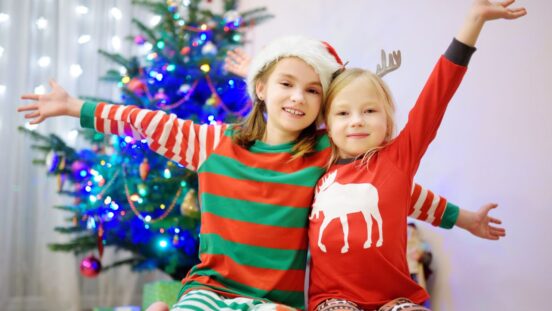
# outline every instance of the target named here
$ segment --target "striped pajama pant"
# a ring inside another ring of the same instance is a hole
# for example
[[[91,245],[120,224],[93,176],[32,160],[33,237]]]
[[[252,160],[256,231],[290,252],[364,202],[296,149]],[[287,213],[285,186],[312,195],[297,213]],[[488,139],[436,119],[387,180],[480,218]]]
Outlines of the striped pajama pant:
[[[182,296],[178,302],[172,306],[171,311],[191,310],[192,311],[211,311],[215,310],[232,311],[236,310],[249,311],[292,311],[296,309],[283,305],[244,297],[232,298],[227,298],[218,294],[217,293],[205,290],[194,290]]]

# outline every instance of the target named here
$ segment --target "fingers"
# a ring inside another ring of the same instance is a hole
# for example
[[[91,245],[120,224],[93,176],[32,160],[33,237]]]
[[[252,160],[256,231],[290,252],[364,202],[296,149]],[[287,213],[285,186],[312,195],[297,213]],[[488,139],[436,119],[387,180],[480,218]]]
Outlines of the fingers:
[[[252,58],[251,57],[251,56],[244,51],[243,49],[239,48],[238,48],[234,51],[241,57],[242,61],[246,61]]]
[[[486,215],[488,214],[490,210],[495,208],[499,205],[495,203],[487,203],[481,207],[480,212],[481,212]]]
[[[225,59],[232,61],[232,62],[240,64],[245,62],[249,59],[249,55],[242,50],[243,49],[236,48],[236,49],[228,51],[227,54],[227,58]]]
[[[54,79],[50,79],[49,82],[50,87],[53,89],[59,87],[59,86],[55,80]]]
[[[507,7],[514,3],[516,1],[514,0],[506,0],[504,1],[499,3],[499,5],[503,7]]]
[[[502,224],[502,221],[499,219],[493,217],[489,217],[489,222],[496,224]]]
[[[36,118],[40,116],[40,112],[38,111],[34,111],[36,112],[32,112],[24,115],[24,118],[29,119],[31,119]]]
[[[35,119],[30,121],[29,124],[33,125],[41,123],[45,118],[42,116],[39,117]]]
[[[29,94],[25,94],[20,97],[21,99],[26,100],[39,100],[40,95],[36,94],[30,93]]]
[[[17,110],[18,112],[29,111],[37,110],[38,108],[38,104],[30,104],[28,105],[22,106],[17,108]]]
[[[506,19],[516,19],[523,16],[527,14],[527,12],[525,8],[518,8],[516,9],[508,10],[508,14],[506,17]]]

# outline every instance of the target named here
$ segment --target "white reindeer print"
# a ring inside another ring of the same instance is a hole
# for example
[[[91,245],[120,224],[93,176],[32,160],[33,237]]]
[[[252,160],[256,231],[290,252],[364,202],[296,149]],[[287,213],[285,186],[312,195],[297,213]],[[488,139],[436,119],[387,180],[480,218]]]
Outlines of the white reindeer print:
[[[348,226],[347,215],[358,212],[362,213],[367,225],[367,239],[364,244],[363,249],[371,248],[372,242],[372,217],[376,220],[379,232],[379,238],[376,243],[376,247],[383,246],[383,230],[382,232],[383,221],[378,208],[378,202],[379,198],[377,190],[371,183],[355,184],[347,184],[345,185],[335,182],[337,170],[325,177],[320,187],[315,193],[315,197],[311,214],[308,219],[319,218],[320,211],[324,211],[324,219],[320,228],[318,240],[318,246],[323,252],[327,252],[326,248],[322,241],[323,232],[333,219],[339,218],[342,225],[344,237],[344,245],[341,250],[341,253],[347,253],[349,248],[348,239],[349,228]]]

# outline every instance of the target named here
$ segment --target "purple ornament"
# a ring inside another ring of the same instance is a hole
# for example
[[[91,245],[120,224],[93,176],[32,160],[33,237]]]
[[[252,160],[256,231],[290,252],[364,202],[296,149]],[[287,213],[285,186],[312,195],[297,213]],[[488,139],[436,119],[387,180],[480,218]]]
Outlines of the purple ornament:
[[[81,180],[88,175],[88,168],[85,162],[78,160],[74,161],[71,165],[71,169],[73,176],[76,180]]]
[[[134,43],[138,45],[142,45],[146,42],[146,38],[144,36],[140,35],[136,35],[134,39]]]
[[[156,103],[164,105],[167,104],[169,101],[169,97],[165,94],[163,89],[161,89],[155,94],[154,99],[158,102]]]
[[[86,257],[81,261],[80,268],[81,275],[82,275],[89,278],[93,278],[97,276],[100,272],[102,267],[100,260],[95,257],[91,255]]]

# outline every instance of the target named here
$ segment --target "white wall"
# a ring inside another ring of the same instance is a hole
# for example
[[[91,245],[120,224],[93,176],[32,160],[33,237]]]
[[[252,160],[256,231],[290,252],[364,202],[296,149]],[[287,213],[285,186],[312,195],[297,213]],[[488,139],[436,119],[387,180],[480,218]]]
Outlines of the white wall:
[[[479,240],[460,230],[445,231],[424,225],[423,230],[434,250],[436,276],[433,301],[434,309],[447,311],[540,309],[542,299],[552,293],[551,276],[552,249],[547,228],[552,217],[551,204],[552,167],[550,157],[552,150],[552,102],[552,19],[552,2],[541,0],[525,1],[519,0],[518,5],[526,6],[530,14],[519,21],[496,21],[487,25],[481,36],[468,73],[451,104],[437,138],[426,155],[418,173],[417,181],[466,208],[474,210],[487,201],[501,204],[494,214],[504,220],[508,237],[498,242]],[[278,0],[242,0],[242,8],[265,6],[277,17],[252,31],[248,37],[255,41],[246,49],[253,53],[276,36],[297,33],[328,41],[333,44],[344,60],[349,60],[353,66],[374,68],[379,60],[379,49],[401,49],[403,58],[402,68],[385,78],[393,91],[398,105],[399,128],[403,127],[406,116],[439,54],[443,52],[461,24],[472,1],[405,0],[387,1]]]

